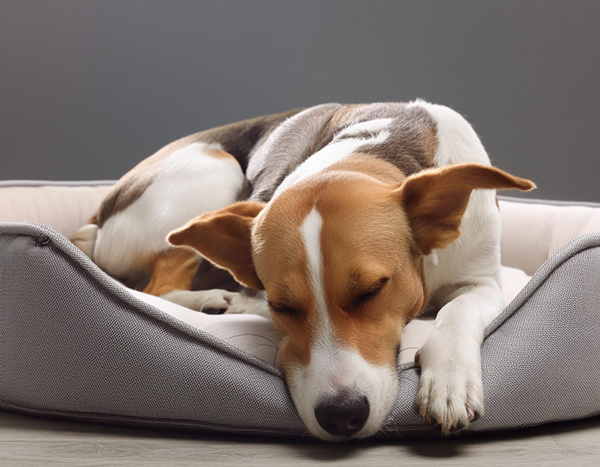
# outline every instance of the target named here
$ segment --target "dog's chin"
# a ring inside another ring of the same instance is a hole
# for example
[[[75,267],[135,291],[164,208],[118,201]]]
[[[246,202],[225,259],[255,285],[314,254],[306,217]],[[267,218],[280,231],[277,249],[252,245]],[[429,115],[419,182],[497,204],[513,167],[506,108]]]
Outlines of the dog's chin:
[[[311,435],[324,441],[339,443],[356,439],[367,438],[374,435],[380,430],[392,409],[393,403],[387,407],[382,409],[386,415],[370,418],[361,430],[349,436],[341,435],[333,435],[322,429],[314,416],[308,420],[303,420],[304,424],[310,433]]]
[[[286,381],[295,406],[308,431],[317,438],[328,441],[342,441],[372,436],[379,431],[384,424],[398,396],[398,375],[396,366],[380,366],[369,363],[357,352],[348,349],[323,346],[312,351],[310,365],[290,364],[285,366]],[[342,412],[350,407],[359,412],[346,412],[343,416],[362,417],[365,412],[363,425],[354,432],[348,427],[332,425],[334,434],[324,428],[322,424],[328,425],[332,420],[327,418],[337,403],[344,408]],[[317,409],[322,419],[317,419]],[[339,434],[348,431],[352,434]],[[366,401],[366,407],[360,407]],[[321,409],[325,408],[325,415]]]
[[[315,437],[324,441],[341,443],[356,439],[360,439],[367,438],[376,434],[380,430],[383,425],[383,422],[373,422],[369,421],[360,431],[350,436],[338,436],[328,433],[319,426],[315,419],[313,424],[305,423],[310,433]]]
[[[292,392],[292,398],[301,418],[309,432],[315,437],[324,441],[333,442],[343,442],[356,439],[361,439],[371,437],[380,431],[388,417],[397,399],[398,391],[397,377],[386,385],[384,384],[381,392],[377,395],[381,398],[370,397],[371,403],[371,413],[363,428],[357,432],[349,436],[343,435],[333,435],[323,429],[317,420],[312,406],[301,405]]]

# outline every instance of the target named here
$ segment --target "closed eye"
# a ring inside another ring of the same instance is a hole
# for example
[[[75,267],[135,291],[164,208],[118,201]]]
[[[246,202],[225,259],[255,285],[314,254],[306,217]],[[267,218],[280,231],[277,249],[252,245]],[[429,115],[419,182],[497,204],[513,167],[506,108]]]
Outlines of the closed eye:
[[[354,300],[355,306],[359,307],[371,301],[377,297],[384,288],[389,281],[389,277],[383,277],[370,285],[367,289],[356,296]]]
[[[277,314],[279,315],[295,317],[301,314],[301,312],[295,308],[289,306],[284,304],[274,303],[269,301],[268,304],[271,309]]]

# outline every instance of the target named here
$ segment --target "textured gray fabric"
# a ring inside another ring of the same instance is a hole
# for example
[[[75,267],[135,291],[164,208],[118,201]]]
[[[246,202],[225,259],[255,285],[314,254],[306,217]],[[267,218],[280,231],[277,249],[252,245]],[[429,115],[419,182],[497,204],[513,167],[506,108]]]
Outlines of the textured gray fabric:
[[[291,402],[279,371],[263,362],[136,299],[115,284],[65,238],[47,228],[30,224],[2,224],[0,228],[0,403],[3,408],[50,415],[55,414],[134,420],[139,423],[191,426],[221,430],[261,433],[303,433],[304,428]]]
[[[63,236],[39,224],[0,224],[0,408],[31,414],[134,425],[286,436],[308,436],[286,390],[281,373],[275,368],[136,299],[115,284]],[[600,414],[600,233],[582,236],[569,243],[548,260],[504,312],[488,328],[482,350],[485,406],[485,416],[472,424],[472,432],[521,427]],[[414,408],[420,373],[413,363],[401,366],[399,399],[379,436],[394,437],[438,435],[434,430],[424,424]]]
[[[527,285],[487,329],[482,347],[482,365],[485,415],[471,425],[470,431],[479,432],[533,426],[552,422],[584,418],[600,414],[600,232],[579,237],[565,245],[540,268]],[[422,424],[414,405],[420,375],[414,364],[408,364],[401,368],[399,399],[387,423],[386,430],[394,427],[401,432],[408,429],[419,430]]]

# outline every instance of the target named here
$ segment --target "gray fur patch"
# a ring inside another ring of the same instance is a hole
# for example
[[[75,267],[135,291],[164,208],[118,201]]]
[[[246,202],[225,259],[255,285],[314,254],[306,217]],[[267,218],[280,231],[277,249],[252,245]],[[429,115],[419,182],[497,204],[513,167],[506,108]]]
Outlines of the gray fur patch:
[[[250,198],[257,201],[269,201],[276,189],[287,175],[312,154],[315,142],[334,113],[342,105],[333,103],[321,105],[309,108],[288,119],[277,127],[264,142],[251,153],[246,175],[247,182],[250,186],[252,191]]]
[[[390,136],[384,143],[373,145],[367,145],[360,148],[360,153],[377,157],[396,166],[407,176],[433,166],[438,144],[436,123],[426,110],[416,107],[407,107],[402,103],[381,103],[361,106],[357,107],[352,117],[345,121],[340,121],[337,128],[332,128],[332,134],[335,135],[347,128],[362,122],[386,118],[394,119],[385,130],[390,132]],[[354,134],[337,138],[338,141],[349,138],[357,139],[373,137],[368,131],[363,134]]]

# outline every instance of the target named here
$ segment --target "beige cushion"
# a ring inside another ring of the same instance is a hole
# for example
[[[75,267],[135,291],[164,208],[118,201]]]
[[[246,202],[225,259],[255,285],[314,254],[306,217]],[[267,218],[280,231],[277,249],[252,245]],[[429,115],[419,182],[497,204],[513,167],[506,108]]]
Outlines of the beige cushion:
[[[505,198],[500,200],[500,209],[502,216],[502,236],[501,245],[503,265],[520,269],[532,276],[540,266],[555,252],[563,245],[574,238],[592,232],[600,232],[600,204],[589,203],[573,204],[562,203],[542,204],[546,201],[534,202],[520,201],[514,198]]]
[[[87,186],[76,183],[69,185],[60,185],[56,184],[41,186],[37,186],[33,184],[45,182],[14,182],[22,185],[11,186],[8,182],[3,182],[0,186],[0,222],[34,222],[46,225],[56,230],[68,238],[92,216],[112,186],[106,183],[98,186]]]
[[[578,236],[592,232],[600,232],[600,204],[586,203],[559,203],[543,201],[534,202],[505,197],[500,199],[500,209],[502,216],[502,265],[519,269],[531,276],[561,245]],[[111,188],[106,182],[67,182],[0,182],[0,222],[37,222],[51,227],[64,235],[69,237],[92,216],[102,200]]]

